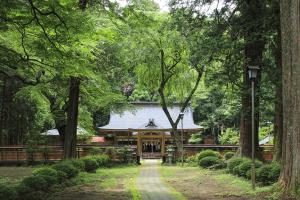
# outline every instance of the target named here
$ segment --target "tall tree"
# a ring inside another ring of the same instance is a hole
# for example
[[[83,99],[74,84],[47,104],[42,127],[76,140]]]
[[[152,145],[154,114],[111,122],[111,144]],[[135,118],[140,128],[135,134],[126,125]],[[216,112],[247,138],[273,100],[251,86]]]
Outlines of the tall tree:
[[[300,165],[299,161],[300,149],[300,123],[299,125],[300,117],[299,113],[300,111],[300,41],[300,0],[282,0],[280,5],[281,7],[281,22],[282,44],[282,65],[283,95],[283,138],[282,161],[282,168],[279,182],[287,191],[297,193],[299,194],[300,176]]]

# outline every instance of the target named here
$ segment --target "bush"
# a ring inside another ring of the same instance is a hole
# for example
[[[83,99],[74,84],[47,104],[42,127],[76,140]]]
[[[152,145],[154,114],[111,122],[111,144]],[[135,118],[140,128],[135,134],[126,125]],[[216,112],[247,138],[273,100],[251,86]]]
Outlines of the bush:
[[[268,184],[272,184],[272,183],[276,182],[279,177],[280,173],[280,165],[276,163],[272,163],[270,164],[264,165],[258,169],[257,174],[257,181],[261,182],[266,185]]]
[[[17,193],[15,188],[11,186],[9,186],[3,183],[4,184],[0,184],[0,199],[7,200],[13,200],[17,199]]]
[[[89,149],[88,153],[91,155],[96,155],[104,153],[103,152],[103,150],[101,148],[97,147],[91,147],[93,148]]]
[[[241,164],[245,159],[246,158],[237,157],[236,158],[232,158],[228,160],[227,165],[227,167],[230,173],[234,173],[234,170],[233,169]],[[237,170],[236,168],[235,172]]]
[[[63,161],[59,163],[52,166],[52,168],[56,170],[56,171],[60,171],[65,173],[67,176],[67,178],[72,178],[76,176],[79,172],[79,170],[74,167],[71,163],[66,161]]]
[[[251,170],[252,162],[252,160],[250,159],[246,159],[239,165],[238,170],[238,175],[241,176],[246,177],[246,175],[247,171]],[[255,168],[258,168],[262,166],[262,162],[258,161],[255,161]]]
[[[227,128],[225,132],[219,135],[219,140],[222,145],[237,145],[239,141],[239,131],[233,128]]]
[[[225,160],[230,160],[228,159],[234,158],[232,157],[236,154],[233,152],[226,152],[224,155]]]
[[[109,147],[105,149],[105,154],[109,156],[111,160],[112,159],[115,159],[116,157],[117,152],[115,148],[113,147]]]
[[[26,189],[24,192],[25,193],[32,191],[47,191],[48,189],[48,184],[46,180],[45,180],[43,176],[39,175],[33,175],[35,176],[30,176],[23,179],[21,183],[22,187],[23,185],[25,190]]]
[[[212,169],[223,169],[227,167],[227,165],[225,161],[221,159],[217,160],[217,163],[210,167]]]
[[[108,165],[110,162],[111,161],[108,155],[103,154],[101,155],[93,156],[90,158],[94,158],[96,160],[98,167],[104,167],[108,166]]]
[[[36,176],[40,176],[44,178],[44,179],[47,183],[49,187],[50,187],[58,183],[58,175],[57,171],[51,168],[47,167],[42,167],[44,168],[40,168],[33,171],[33,175]]]
[[[197,155],[198,162],[203,158],[208,157],[212,157],[221,158],[221,156],[219,152],[211,150],[206,150],[202,151],[199,153]]]
[[[79,159],[72,159],[68,161],[74,166],[74,167],[80,171],[85,171],[85,162],[83,160]]]
[[[218,163],[219,159],[218,157],[212,156],[209,156],[205,157],[198,161],[200,162],[198,162],[199,166],[200,166],[204,168],[207,168],[214,165]]]
[[[119,160],[123,163],[129,163],[131,160],[132,156],[132,152],[129,147],[124,147],[120,149],[117,152],[117,153]]]
[[[36,190],[26,186],[24,184],[20,184],[17,188],[17,192],[19,197],[18,200],[42,200],[46,199],[47,193],[43,191]]]
[[[96,159],[92,157],[85,157],[81,159],[85,164],[85,171],[88,172],[95,172],[98,167],[98,164]]]

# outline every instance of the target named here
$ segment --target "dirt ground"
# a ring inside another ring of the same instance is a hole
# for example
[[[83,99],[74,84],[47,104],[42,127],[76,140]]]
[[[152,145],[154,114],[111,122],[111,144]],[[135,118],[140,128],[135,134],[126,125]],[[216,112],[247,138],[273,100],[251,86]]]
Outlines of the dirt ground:
[[[187,199],[192,200],[261,200],[262,196],[258,191],[263,191],[268,188],[259,188],[257,193],[253,193],[251,190],[251,186],[249,182],[233,176],[225,174],[222,172],[210,171],[192,167],[186,167],[182,168],[177,166],[170,167],[164,166],[161,169],[161,173],[165,182],[169,184],[178,191],[182,193]]]

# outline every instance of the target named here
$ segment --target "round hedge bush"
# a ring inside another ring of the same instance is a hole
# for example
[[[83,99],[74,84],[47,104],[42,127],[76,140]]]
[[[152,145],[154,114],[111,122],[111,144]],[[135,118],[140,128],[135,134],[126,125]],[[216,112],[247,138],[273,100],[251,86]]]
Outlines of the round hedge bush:
[[[227,167],[227,164],[224,160],[220,159],[216,161],[218,162],[209,168],[216,169],[223,169]]]
[[[202,151],[199,153],[197,155],[198,162],[202,159],[206,157],[212,157],[221,158],[221,156],[219,152],[211,150],[206,150]]]
[[[49,167],[42,167],[44,168],[40,168],[33,171],[33,175],[36,176],[42,176],[44,178],[48,185],[50,187],[58,183],[58,175],[57,171]]]
[[[109,165],[107,164],[109,164],[111,160],[109,156],[104,154],[102,155],[98,155],[90,157],[93,158],[97,161],[98,167],[105,167]]]
[[[15,188],[11,186],[6,185],[8,184],[1,183],[0,186],[0,199],[7,200],[16,200],[17,198],[17,193]]]
[[[224,155],[225,160],[230,160],[228,159],[234,158],[232,157],[236,154],[233,152],[226,152]]]
[[[198,162],[199,166],[200,166],[204,168],[207,168],[214,165],[218,163],[219,159],[218,157],[212,156],[209,156],[205,157],[198,161],[200,162]]]
[[[74,167],[70,162],[63,162],[65,161],[58,163],[52,166],[52,168],[56,170],[56,171],[60,171],[65,173],[67,176],[67,178],[72,178],[76,176],[79,172],[79,170]]]
[[[72,159],[68,161],[74,166],[74,167],[80,171],[85,171],[85,162],[83,160],[79,159]]]
[[[85,171],[88,172],[95,172],[98,167],[98,164],[96,159],[92,157],[85,157],[81,159],[85,164]]]
[[[47,191],[48,189],[48,184],[46,180],[45,180],[43,176],[39,175],[33,175],[35,176],[30,176],[23,179],[20,185],[24,186],[24,188],[30,191]],[[25,191],[24,193],[26,193]]]
[[[257,181],[261,182],[266,185],[269,184],[271,184],[277,181],[279,177],[280,173],[280,165],[276,163],[272,163],[270,164],[264,165],[258,169],[257,174]]]
[[[236,158],[232,158],[227,161],[227,167],[230,173],[236,174],[234,172],[234,168],[235,168],[241,164],[245,159],[246,158],[237,157]],[[237,168],[235,171],[237,172]]]
[[[238,170],[238,175],[243,177],[247,177],[246,175],[248,170],[250,170],[252,166],[252,161],[251,159],[247,159],[245,160],[239,165]],[[255,163],[255,168],[258,168],[262,166],[262,162],[256,160]]]
[[[47,193],[44,191],[37,190],[24,185],[25,184],[19,184],[21,185],[17,186],[18,200],[42,200],[46,199]]]

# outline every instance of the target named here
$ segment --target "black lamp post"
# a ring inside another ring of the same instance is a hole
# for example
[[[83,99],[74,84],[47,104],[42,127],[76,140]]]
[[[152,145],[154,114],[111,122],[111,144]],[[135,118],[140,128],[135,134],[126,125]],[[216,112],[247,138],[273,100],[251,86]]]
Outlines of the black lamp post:
[[[251,173],[251,177],[252,187],[255,191],[255,141],[254,143],[255,137],[255,122],[254,118],[255,112],[255,93],[254,89],[255,79],[257,78],[259,67],[257,66],[248,66],[248,72],[249,78],[251,82],[252,101],[252,158]]]
[[[183,121],[184,113],[182,112],[180,112],[179,116],[181,120],[181,161],[182,167],[184,165],[184,161],[183,150]]]

